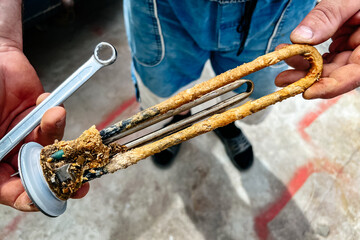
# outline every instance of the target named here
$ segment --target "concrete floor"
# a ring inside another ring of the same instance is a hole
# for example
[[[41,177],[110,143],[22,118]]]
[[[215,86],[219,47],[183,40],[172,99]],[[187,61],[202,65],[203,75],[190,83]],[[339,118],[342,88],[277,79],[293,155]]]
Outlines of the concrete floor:
[[[255,126],[238,123],[252,143],[255,154],[255,163],[248,171],[240,172],[235,169],[227,157],[221,143],[212,132],[184,143],[176,162],[169,170],[158,170],[148,158],[127,169],[91,182],[91,189],[88,195],[80,200],[68,200],[68,210],[59,218],[49,218],[40,213],[22,213],[5,206],[0,206],[0,239],[225,239],[360,239],[360,191],[359,149],[360,145],[360,97],[357,90],[335,99],[306,101],[299,96],[275,105],[266,120]],[[61,18],[28,30],[25,35],[25,52],[37,71],[47,91],[51,91],[89,58],[95,45],[102,41],[108,41],[117,48],[119,55],[118,61],[113,65],[100,71],[65,103],[68,115],[65,139],[74,139],[93,124],[102,126],[130,116],[138,111],[130,76],[130,56],[124,31],[120,0],[106,1],[108,7],[76,10],[75,21],[71,23]]]

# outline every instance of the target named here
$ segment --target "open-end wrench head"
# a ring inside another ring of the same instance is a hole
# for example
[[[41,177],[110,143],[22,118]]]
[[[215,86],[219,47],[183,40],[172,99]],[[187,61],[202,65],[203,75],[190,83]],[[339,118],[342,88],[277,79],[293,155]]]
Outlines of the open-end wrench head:
[[[19,151],[18,160],[19,171],[22,183],[28,195],[37,208],[42,212],[47,215],[51,217],[56,217],[60,215],[66,211],[67,201],[63,201],[56,197],[49,187],[43,174],[42,168],[40,164],[40,153],[43,146],[34,142],[30,142],[23,145]]]

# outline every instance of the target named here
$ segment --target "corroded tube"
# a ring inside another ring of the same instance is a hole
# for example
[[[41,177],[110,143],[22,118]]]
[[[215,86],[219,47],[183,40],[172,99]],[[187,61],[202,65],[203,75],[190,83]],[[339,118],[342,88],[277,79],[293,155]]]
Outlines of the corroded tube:
[[[151,110],[160,113],[168,111],[168,109],[173,109],[200,96],[209,92],[209,89],[215,89],[269,66],[296,55],[301,55],[308,60],[311,66],[306,76],[294,83],[278,91],[253,101],[250,101],[241,106],[229,110],[223,113],[214,115],[208,119],[193,125],[185,129],[159,140],[137,148],[115,155],[105,167],[104,170],[112,173],[120,169],[123,169],[138,162],[139,161],[173,146],[190,139],[241,119],[285,99],[304,92],[308,88],[321,77],[322,67],[322,58],[318,51],[312,46],[295,44],[289,45],[281,49],[259,57],[251,62],[242,65],[217,76],[205,82],[196,85],[192,88],[184,91],[151,108]]]

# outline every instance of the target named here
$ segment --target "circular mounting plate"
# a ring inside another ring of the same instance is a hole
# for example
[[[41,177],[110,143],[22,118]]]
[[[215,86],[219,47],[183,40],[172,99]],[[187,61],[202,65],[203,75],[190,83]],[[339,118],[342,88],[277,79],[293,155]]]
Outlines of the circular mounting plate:
[[[56,197],[49,187],[45,179],[40,163],[40,153],[43,146],[34,142],[30,142],[23,145],[19,151],[18,160],[19,171],[22,183],[26,191],[30,198],[39,210],[48,216],[52,217],[56,217],[60,215],[66,211],[67,202],[59,199]]]

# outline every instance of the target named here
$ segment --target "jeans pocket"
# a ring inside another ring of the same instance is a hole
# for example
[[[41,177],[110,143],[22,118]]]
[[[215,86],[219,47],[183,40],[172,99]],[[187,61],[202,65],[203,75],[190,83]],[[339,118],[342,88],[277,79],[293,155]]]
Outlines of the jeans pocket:
[[[161,27],[157,12],[156,0],[124,0],[124,10],[125,24],[129,43],[133,58],[140,64],[145,66],[152,67],[160,63],[164,56],[164,41],[161,32]]]

